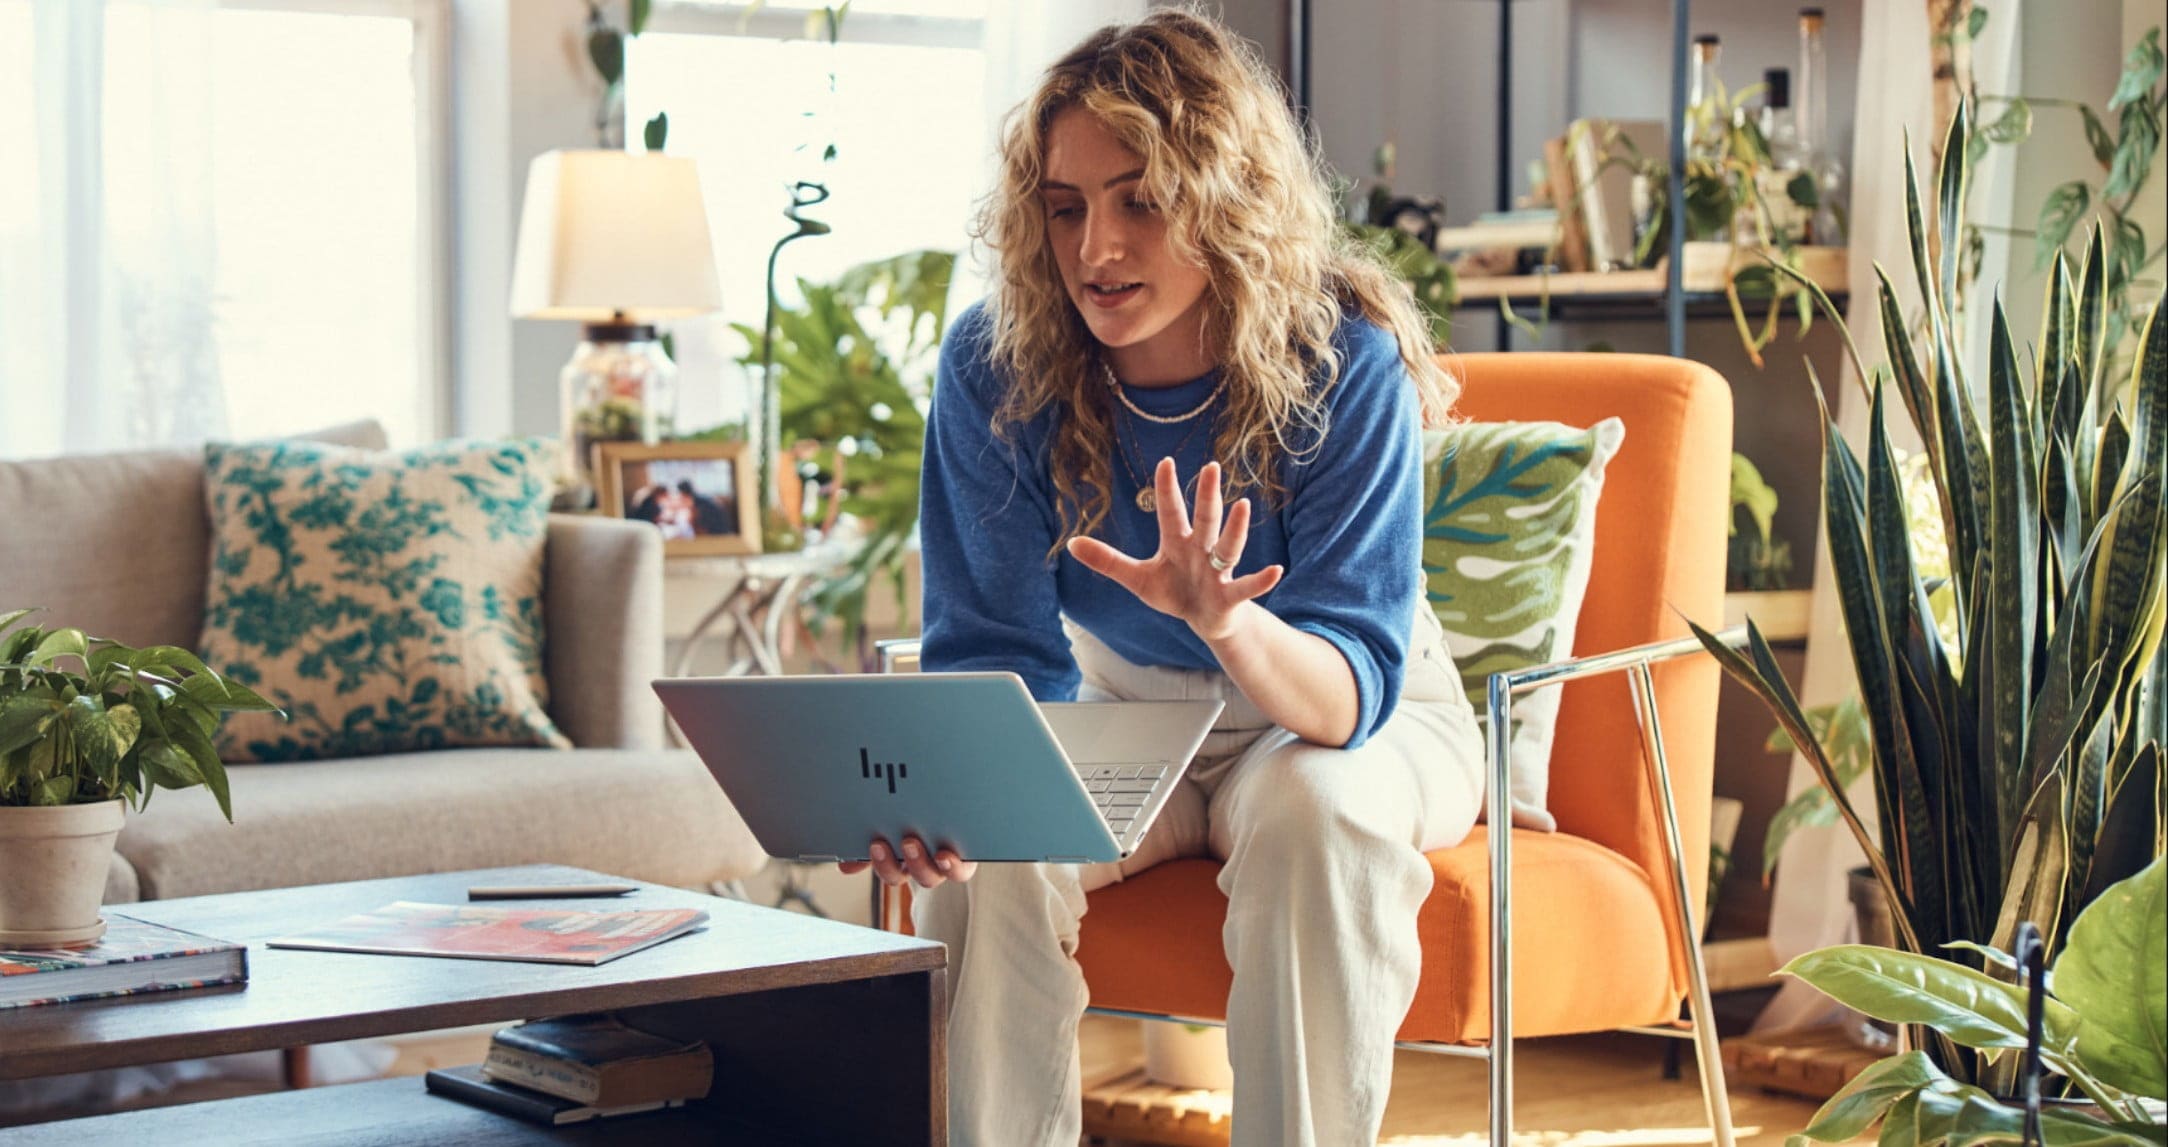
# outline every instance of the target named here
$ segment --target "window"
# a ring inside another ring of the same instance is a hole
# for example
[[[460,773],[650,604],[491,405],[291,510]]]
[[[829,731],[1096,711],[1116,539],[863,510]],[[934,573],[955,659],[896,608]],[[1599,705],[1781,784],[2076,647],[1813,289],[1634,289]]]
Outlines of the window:
[[[446,0],[210,0],[194,3],[0,1],[0,155],[10,156],[0,188],[0,289],[14,313],[1,321],[0,394],[22,417],[0,432],[0,455],[154,444],[216,432],[242,438],[296,432],[365,417],[380,420],[396,443],[434,437],[448,405],[439,323],[443,261],[438,252],[440,67]],[[96,371],[75,369],[93,347]],[[116,419],[111,407],[143,407]]]
[[[447,395],[437,359],[438,257],[435,248],[432,108],[433,4],[318,3],[303,11],[231,6],[218,12],[212,136],[217,251],[216,314],[220,367],[231,435],[239,437],[298,432],[365,417],[382,421],[393,443],[408,444],[438,436]]]
[[[774,0],[748,17],[741,8],[662,7],[628,54],[626,117],[631,140],[658,110],[669,114],[668,152],[697,160],[717,251],[725,308],[719,317],[674,325],[680,368],[678,426],[696,428],[743,418],[746,375],[734,362],[748,344],[727,325],[762,326],[768,252],[791,226],[782,216],[793,180],[813,179],[828,185],[832,197],[806,214],[832,225],[832,234],[797,241],[785,248],[775,276],[782,301],[796,301],[795,280],[828,281],[855,264],[923,248],[966,250],[971,212],[986,186],[987,119],[984,93],[983,0],[860,0],[852,5],[838,45],[805,34],[818,6],[801,0]],[[837,149],[832,163],[820,158],[830,141]]]

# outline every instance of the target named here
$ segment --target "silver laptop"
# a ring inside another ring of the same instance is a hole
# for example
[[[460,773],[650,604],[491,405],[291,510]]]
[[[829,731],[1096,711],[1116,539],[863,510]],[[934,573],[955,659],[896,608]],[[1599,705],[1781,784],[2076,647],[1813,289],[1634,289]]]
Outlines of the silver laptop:
[[[1008,673],[921,673],[917,674],[663,679],[653,685],[666,707],[769,855],[817,861],[865,859],[876,835],[895,845],[906,833],[975,861],[1107,862],[1130,856],[1145,835],[1223,707],[1219,700],[1035,703],[1018,676]]]

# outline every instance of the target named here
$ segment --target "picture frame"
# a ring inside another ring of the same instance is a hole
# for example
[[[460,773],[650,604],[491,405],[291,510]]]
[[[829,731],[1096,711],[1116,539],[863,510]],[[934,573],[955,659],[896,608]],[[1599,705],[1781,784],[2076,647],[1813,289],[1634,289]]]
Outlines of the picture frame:
[[[686,441],[650,444],[634,441],[607,441],[594,444],[594,468],[600,510],[611,517],[650,520],[663,532],[666,556],[742,555],[760,553],[761,538],[754,464],[746,442]]]

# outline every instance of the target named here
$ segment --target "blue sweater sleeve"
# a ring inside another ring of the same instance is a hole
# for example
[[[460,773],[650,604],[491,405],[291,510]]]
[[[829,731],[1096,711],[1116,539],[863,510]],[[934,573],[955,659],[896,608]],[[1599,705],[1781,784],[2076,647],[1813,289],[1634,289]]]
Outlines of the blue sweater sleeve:
[[[1027,444],[1044,437],[1048,412],[1007,440],[992,433],[991,420],[1000,400],[1000,383],[988,357],[991,326],[981,305],[961,316],[943,341],[924,445],[920,511],[924,614],[921,666],[930,671],[1007,671],[1019,674],[1037,701],[1066,701],[1075,699],[1081,678],[1061,625],[1054,564],[1047,556],[1058,532],[1050,483],[1041,466],[1023,464],[1039,454]]]
[[[1421,444],[1419,399],[1391,334],[1364,321],[1347,323],[1340,376],[1327,398],[1331,422],[1315,454],[1289,469],[1288,570],[1267,601],[1272,612],[1293,626],[1331,642],[1347,659],[1357,684],[1359,716],[1347,749],[1361,745],[1388,719],[1399,698],[1417,604],[1421,594]]]

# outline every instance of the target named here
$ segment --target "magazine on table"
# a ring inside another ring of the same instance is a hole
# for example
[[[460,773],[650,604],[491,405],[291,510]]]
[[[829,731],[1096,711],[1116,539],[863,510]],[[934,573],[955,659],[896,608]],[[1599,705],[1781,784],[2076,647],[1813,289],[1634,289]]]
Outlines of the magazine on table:
[[[695,930],[707,923],[707,912],[696,909],[655,909],[594,912],[547,908],[537,909],[398,902],[298,934],[268,941],[269,947],[395,955],[432,956],[595,966]]]
[[[244,982],[248,974],[245,946],[107,911],[105,932],[95,943],[83,947],[0,951],[0,1009],[73,1002]]]

